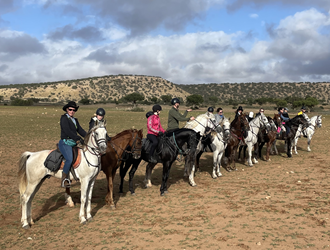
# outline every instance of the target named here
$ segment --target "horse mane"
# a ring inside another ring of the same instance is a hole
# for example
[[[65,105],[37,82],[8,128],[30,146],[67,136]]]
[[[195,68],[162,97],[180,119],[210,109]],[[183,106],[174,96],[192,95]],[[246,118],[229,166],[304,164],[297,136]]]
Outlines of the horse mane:
[[[200,121],[205,118],[205,119],[209,119],[209,117],[205,114],[201,114],[199,115],[194,119],[199,122],[194,122],[194,120],[190,121],[187,122],[185,128],[193,129],[198,126]]]
[[[173,135],[173,132],[175,136],[176,135],[179,133],[187,131],[194,131],[192,129],[188,128],[180,128],[182,129],[177,129],[173,131],[170,133],[166,133],[166,137],[167,135],[168,137]]]
[[[113,137],[112,136],[111,140],[115,140],[120,137],[126,134],[131,133],[138,133],[138,130],[136,129],[130,128],[132,129],[128,129],[121,132],[117,134]]]

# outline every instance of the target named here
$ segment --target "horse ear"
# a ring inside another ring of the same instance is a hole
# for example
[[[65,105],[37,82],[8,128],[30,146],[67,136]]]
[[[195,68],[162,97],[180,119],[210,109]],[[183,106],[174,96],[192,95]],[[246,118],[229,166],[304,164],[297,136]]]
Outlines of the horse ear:
[[[228,120],[229,122],[231,119],[231,117],[229,117]]]

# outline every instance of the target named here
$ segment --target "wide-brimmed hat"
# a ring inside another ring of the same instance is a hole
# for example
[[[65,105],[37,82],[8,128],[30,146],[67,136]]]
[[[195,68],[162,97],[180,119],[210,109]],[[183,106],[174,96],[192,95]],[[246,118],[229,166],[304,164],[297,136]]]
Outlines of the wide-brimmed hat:
[[[66,113],[66,109],[70,107],[77,109],[75,110],[77,111],[79,107],[80,106],[77,106],[76,102],[72,101],[69,101],[68,104],[67,104],[62,108],[64,112],[65,111]]]

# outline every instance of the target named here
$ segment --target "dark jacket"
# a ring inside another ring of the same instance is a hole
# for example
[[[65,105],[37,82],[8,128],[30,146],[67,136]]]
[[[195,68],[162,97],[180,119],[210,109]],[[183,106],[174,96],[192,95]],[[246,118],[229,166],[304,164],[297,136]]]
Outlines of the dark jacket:
[[[97,118],[96,117],[92,117],[89,123],[89,129],[90,131],[92,127],[93,129],[96,120]],[[108,141],[111,140],[111,136],[110,138],[108,134],[106,134],[106,137]]]
[[[76,134],[78,133],[83,137],[84,137],[86,136],[86,132],[80,125],[77,118],[75,118],[76,124],[76,126],[70,118],[69,119],[65,113],[64,115],[62,115],[60,120],[61,134],[61,139],[72,139],[75,141],[77,141],[81,139],[82,138],[78,135]]]
[[[179,110],[173,107],[172,107],[169,112],[168,117],[168,126],[167,131],[174,129],[178,129],[179,127],[179,121],[188,121],[190,120],[190,116],[189,118],[186,118],[188,111],[185,111],[185,113],[183,115],[179,113]]]

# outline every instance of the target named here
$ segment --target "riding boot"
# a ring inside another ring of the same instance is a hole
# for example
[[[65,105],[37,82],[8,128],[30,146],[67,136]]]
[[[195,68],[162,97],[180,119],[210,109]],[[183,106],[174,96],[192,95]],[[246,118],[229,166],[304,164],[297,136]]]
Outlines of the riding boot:
[[[151,155],[149,159],[149,162],[152,163],[157,163],[157,160]]]
[[[70,188],[70,180],[68,175],[63,172],[62,171],[62,176],[61,187],[66,188]]]

